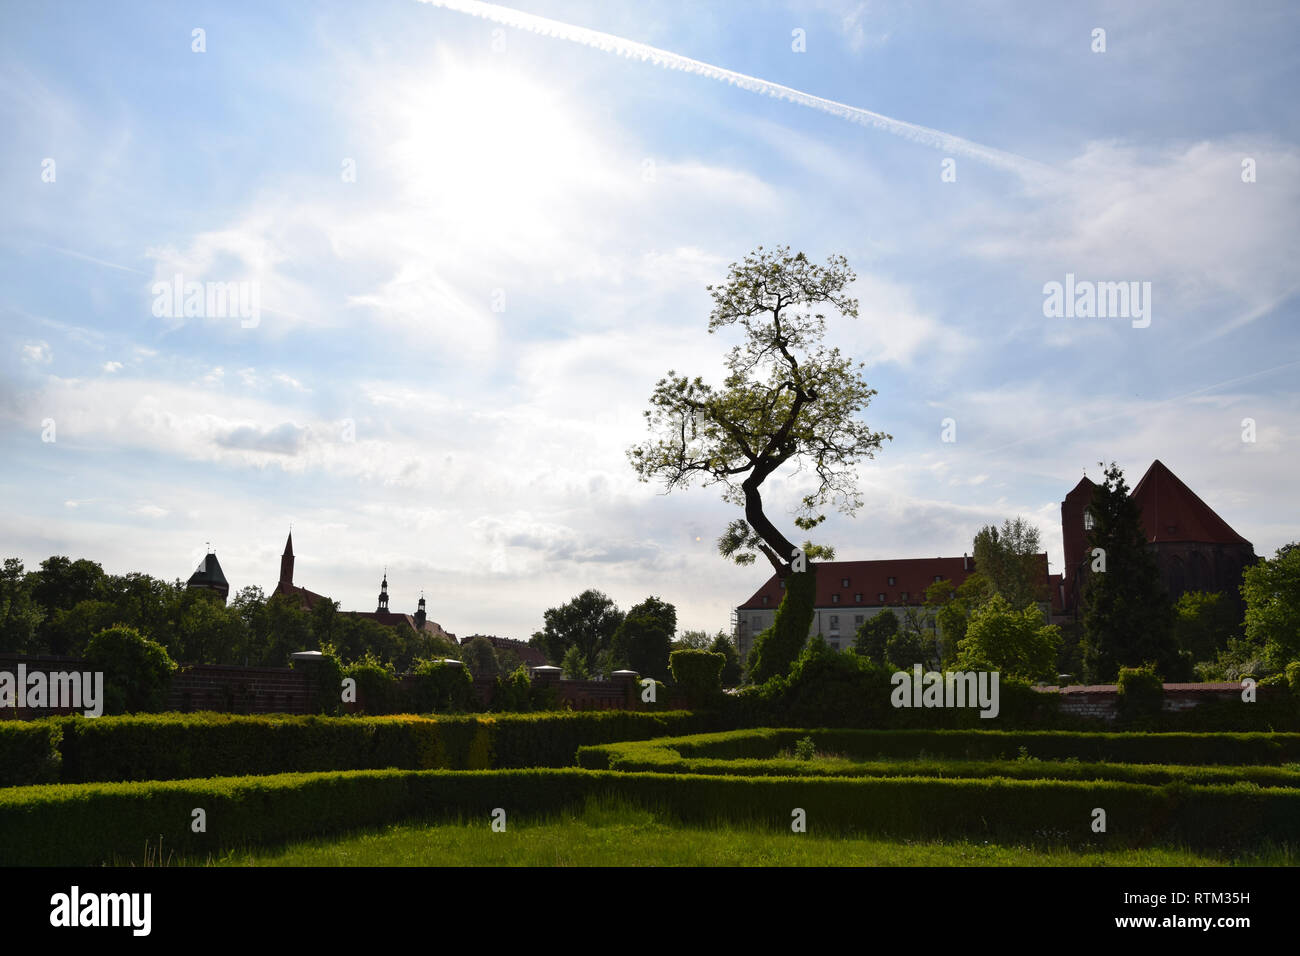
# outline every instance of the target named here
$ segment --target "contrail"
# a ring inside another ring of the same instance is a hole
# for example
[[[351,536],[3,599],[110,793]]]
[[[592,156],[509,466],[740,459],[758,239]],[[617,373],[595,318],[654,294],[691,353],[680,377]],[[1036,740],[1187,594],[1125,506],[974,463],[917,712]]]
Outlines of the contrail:
[[[476,16],[511,27],[572,42],[617,55],[648,62],[656,66],[695,74],[820,111],[863,126],[878,128],[950,154],[961,155],[998,168],[1010,171],[1027,180],[1046,180],[1056,175],[1049,167],[1024,157],[980,144],[934,129],[885,116],[872,111],[816,96],[775,83],[720,67],[624,38],[534,15],[479,0],[419,0],[432,5]]]

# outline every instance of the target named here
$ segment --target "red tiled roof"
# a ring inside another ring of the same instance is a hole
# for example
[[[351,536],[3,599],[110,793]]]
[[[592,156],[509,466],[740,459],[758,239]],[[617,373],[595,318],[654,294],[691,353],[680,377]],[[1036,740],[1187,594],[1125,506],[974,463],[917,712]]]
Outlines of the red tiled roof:
[[[284,594],[298,597],[305,609],[310,610],[320,601],[329,600],[326,597],[300,586],[279,582],[272,594]]]
[[[962,557],[946,558],[931,558],[817,562],[817,590],[815,606],[819,608],[869,607],[911,605],[922,605],[926,590],[937,578],[951,580],[954,586],[960,586],[975,569],[974,559]],[[774,573],[747,601],[740,605],[740,609],[776,609],[784,593]],[[1039,553],[1042,571],[1050,592],[1050,607],[1060,609],[1060,575],[1049,575],[1047,554]],[[886,596],[883,603],[878,596],[882,593]],[[903,592],[908,594],[906,603],[902,598]],[[848,587],[842,584],[848,578]]]
[[[1238,534],[1160,461],[1156,459],[1129,495],[1140,506],[1142,522],[1149,542],[1188,541],[1202,543],[1250,545],[1245,539]]]

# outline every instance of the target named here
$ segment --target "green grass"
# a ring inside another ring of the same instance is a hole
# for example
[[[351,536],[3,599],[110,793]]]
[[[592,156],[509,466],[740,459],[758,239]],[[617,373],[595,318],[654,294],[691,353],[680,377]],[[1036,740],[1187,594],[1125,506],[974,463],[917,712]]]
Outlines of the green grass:
[[[615,801],[593,799],[580,811],[532,820],[507,820],[506,832],[493,832],[487,819],[434,824],[408,824],[282,846],[231,851],[218,859],[174,861],[222,866],[870,866],[1171,866],[1296,865],[1296,850],[1273,846],[1228,858],[1174,848],[1104,851],[1004,845],[965,841],[918,841],[817,835],[814,828],[804,835],[754,826],[728,825],[708,828],[682,825],[663,814]]]

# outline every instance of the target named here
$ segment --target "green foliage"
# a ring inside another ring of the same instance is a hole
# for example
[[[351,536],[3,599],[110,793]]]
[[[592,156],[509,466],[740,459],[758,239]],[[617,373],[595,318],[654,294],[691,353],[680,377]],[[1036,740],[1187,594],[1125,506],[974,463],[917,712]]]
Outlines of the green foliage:
[[[1088,573],[1084,587],[1084,660],[1089,679],[1098,683],[1112,681],[1121,666],[1140,666],[1144,661],[1155,661],[1165,674],[1182,675],[1189,666],[1180,658],[1172,630],[1174,610],[1161,583],[1154,557],[1149,552],[1137,502],[1131,497],[1121,470],[1113,464],[1105,470],[1105,482],[1096,486],[1089,509],[1094,524],[1089,534],[1089,548],[1104,550],[1105,572]]]
[[[725,660],[721,674],[721,682],[723,687],[735,687],[740,683],[743,675],[740,659],[735,645],[728,635],[720,630],[713,641],[707,648],[710,652],[723,654]]]
[[[491,642],[482,636],[477,636],[470,639],[462,648],[462,659],[471,674],[475,677],[495,677],[501,672],[495,649]]]
[[[579,645],[572,645],[566,652],[561,663],[563,677],[570,679],[589,679],[591,675],[585,658]]]
[[[492,715],[340,717],[199,713],[87,718],[78,715],[0,724],[0,779],[10,786],[59,781],[65,783],[182,778],[397,767],[406,769],[571,766],[580,746],[693,732],[704,729],[704,719],[686,712],[595,711],[579,713],[541,713]]]
[[[931,584],[926,591],[926,605],[934,615],[940,644],[940,660],[945,666],[955,661],[960,641],[965,637],[971,615],[990,600],[995,592],[988,578],[977,570],[970,573],[960,586],[954,588],[951,581],[945,580]]]
[[[600,654],[608,649],[623,616],[612,599],[597,590],[589,589],[558,608],[551,608],[544,612],[545,628],[533,636],[532,643],[544,651],[550,664],[563,666],[563,661],[571,648],[577,647],[583,659],[583,668],[589,673],[597,667]]]
[[[816,746],[811,736],[807,736],[796,742],[794,750],[796,759],[803,761],[811,761],[814,757],[816,753]]]
[[[787,673],[807,642],[810,628],[815,614],[816,576],[816,565],[810,562],[806,571],[785,576],[785,592],[775,614],[773,625],[756,636],[748,661],[749,681],[760,685],[773,677],[782,676]]]
[[[825,331],[825,302],[847,317],[857,317],[857,301],[843,291],[856,278],[843,256],[832,256],[824,268],[782,246],[767,253],[761,246],[739,263],[731,263],[725,285],[708,287],[715,303],[708,322],[710,333],[739,324],[745,340],[732,348],[725,361],[728,374],[721,389],[671,371],[657,384],[644,417],[655,438],[628,450],[629,461],[642,481],[662,480],[668,490],[688,486],[695,477],[724,486],[724,500],[744,509],[744,517],[733,520],[717,542],[721,555],[747,565],[761,552],[783,576],[792,569],[794,545],[767,517],[761,494],[762,482],[792,459],[819,477],[818,488],[804,496],[796,513],[795,526],[807,531],[825,519],[819,510],[830,501],[850,515],[860,505],[853,463],[871,456],[891,436],[870,431],[858,417],[875,394],[858,375],[861,365],[820,344]],[[821,547],[804,549],[809,558],[831,556]]]
[[[105,629],[92,637],[87,646],[85,656],[88,669],[93,672],[102,672],[104,676],[104,714],[112,714],[161,711],[165,707],[172,676],[177,666],[160,645],[142,636],[131,627],[120,626]]]
[[[461,713],[474,709],[475,702],[473,679],[467,666],[442,660],[420,661],[414,668],[410,695],[410,709],[418,713]]]
[[[1189,591],[1181,594],[1174,606],[1174,636],[1180,651],[1196,662],[1213,661],[1233,637],[1239,636],[1240,626],[1235,606],[1224,594],[1217,592]]]
[[[1158,715],[1163,705],[1164,693],[1163,680],[1152,663],[1139,667],[1121,667],[1118,677],[1117,686],[1121,716],[1131,719],[1136,719]]]
[[[975,563],[995,594],[1000,595],[1014,611],[1048,600],[1044,575],[1045,569],[1038,559],[1040,551],[1040,534],[1037,528],[1018,516],[1013,520],[1006,520],[1000,529],[992,525],[985,526],[974,536],[973,549]]]
[[[1273,559],[1262,560],[1244,571],[1241,593],[1246,603],[1245,624],[1246,637],[1252,642],[1263,647],[1266,662],[1272,671],[1280,671],[1290,662],[1300,658],[1300,547],[1293,543],[1280,548]]]
[[[1053,681],[1056,674],[1055,668],[1061,641],[1059,628],[1045,623],[1041,612],[1035,604],[1027,604],[1017,611],[999,594],[972,614],[965,637],[959,642],[955,670],[998,671],[1005,677],[1029,681]]]
[[[500,712],[527,712],[533,710],[533,690],[527,667],[521,664],[516,670],[507,677],[497,677],[493,695],[492,710]]]
[[[880,666],[886,666],[886,648],[893,637],[898,633],[899,625],[898,617],[892,610],[884,609],[876,614],[866,618],[857,630],[853,649],[858,655]]]
[[[715,702],[721,693],[721,673],[726,661],[725,655],[701,650],[679,650],[672,653],[670,663],[673,680],[685,693],[691,707],[706,706]]]
[[[341,683],[343,676],[343,666],[331,644],[326,643],[321,648],[321,657],[313,661],[291,661],[291,666],[295,669],[306,669],[312,678],[312,697],[318,714],[333,716],[338,714],[341,708]]]
[[[1270,670],[1265,661],[1265,649],[1261,644],[1246,637],[1234,637],[1228,639],[1227,643],[1215,659],[1197,663],[1194,670],[1201,681],[1238,681],[1244,677],[1252,677],[1258,680],[1270,674]]]
[[[662,680],[668,676],[668,660],[676,624],[676,612],[674,606],[654,597],[650,597],[630,609],[614,634],[611,644],[611,662],[614,669],[625,668],[634,670],[642,676]]]
[[[401,691],[391,665],[368,653],[365,657],[344,667],[342,676],[356,681],[358,712],[369,714],[390,714],[404,710]]]
[[[41,649],[38,639],[38,632],[46,613],[34,600],[32,575],[26,574],[21,560],[17,558],[6,558],[0,573],[0,653],[29,654],[39,653]]]
[[[574,810],[591,800],[621,800],[667,813],[687,824],[748,823],[788,830],[791,806],[803,806],[824,832],[880,834],[898,839],[963,839],[1057,844],[1062,833],[1070,843],[1107,848],[1150,843],[1229,850],[1261,843],[1300,841],[1300,790],[1215,785],[1150,787],[1110,781],[902,778],[800,778],[641,774],[551,768],[511,771],[383,770],[159,782],[13,788],[0,792],[0,830],[9,835],[3,862],[9,865],[81,865],[141,861],[145,847],[203,858],[237,846],[257,846],[409,820],[486,819],[505,791],[534,815]],[[1079,807],[1105,806],[1118,825],[1096,835],[1078,826]],[[189,826],[191,807],[202,806],[224,825],[196,834]]]

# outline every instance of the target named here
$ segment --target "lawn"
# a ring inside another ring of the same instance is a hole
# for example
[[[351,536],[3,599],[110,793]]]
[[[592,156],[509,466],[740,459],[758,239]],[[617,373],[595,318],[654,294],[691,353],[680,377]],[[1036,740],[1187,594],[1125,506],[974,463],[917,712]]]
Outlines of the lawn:
[[[916,841],[817,835],[814,828],[803,834],[746,826],[697,827],[681,825],[664,815],[625,804],[594,800],[579,812],[535,820],[507,821],[506,832],[493,832],[487,819],[456,823],[396,825],[337,838],[319,839],[276,848],[256,848],[231,852],[218,859],[182,861],[223,866],[888,866],[1171,866],[1294,865],[1298,858],[1295,849],[1268,848],[1229,859],[1172,847],[1108,851],[999,845],[962,841]]]

